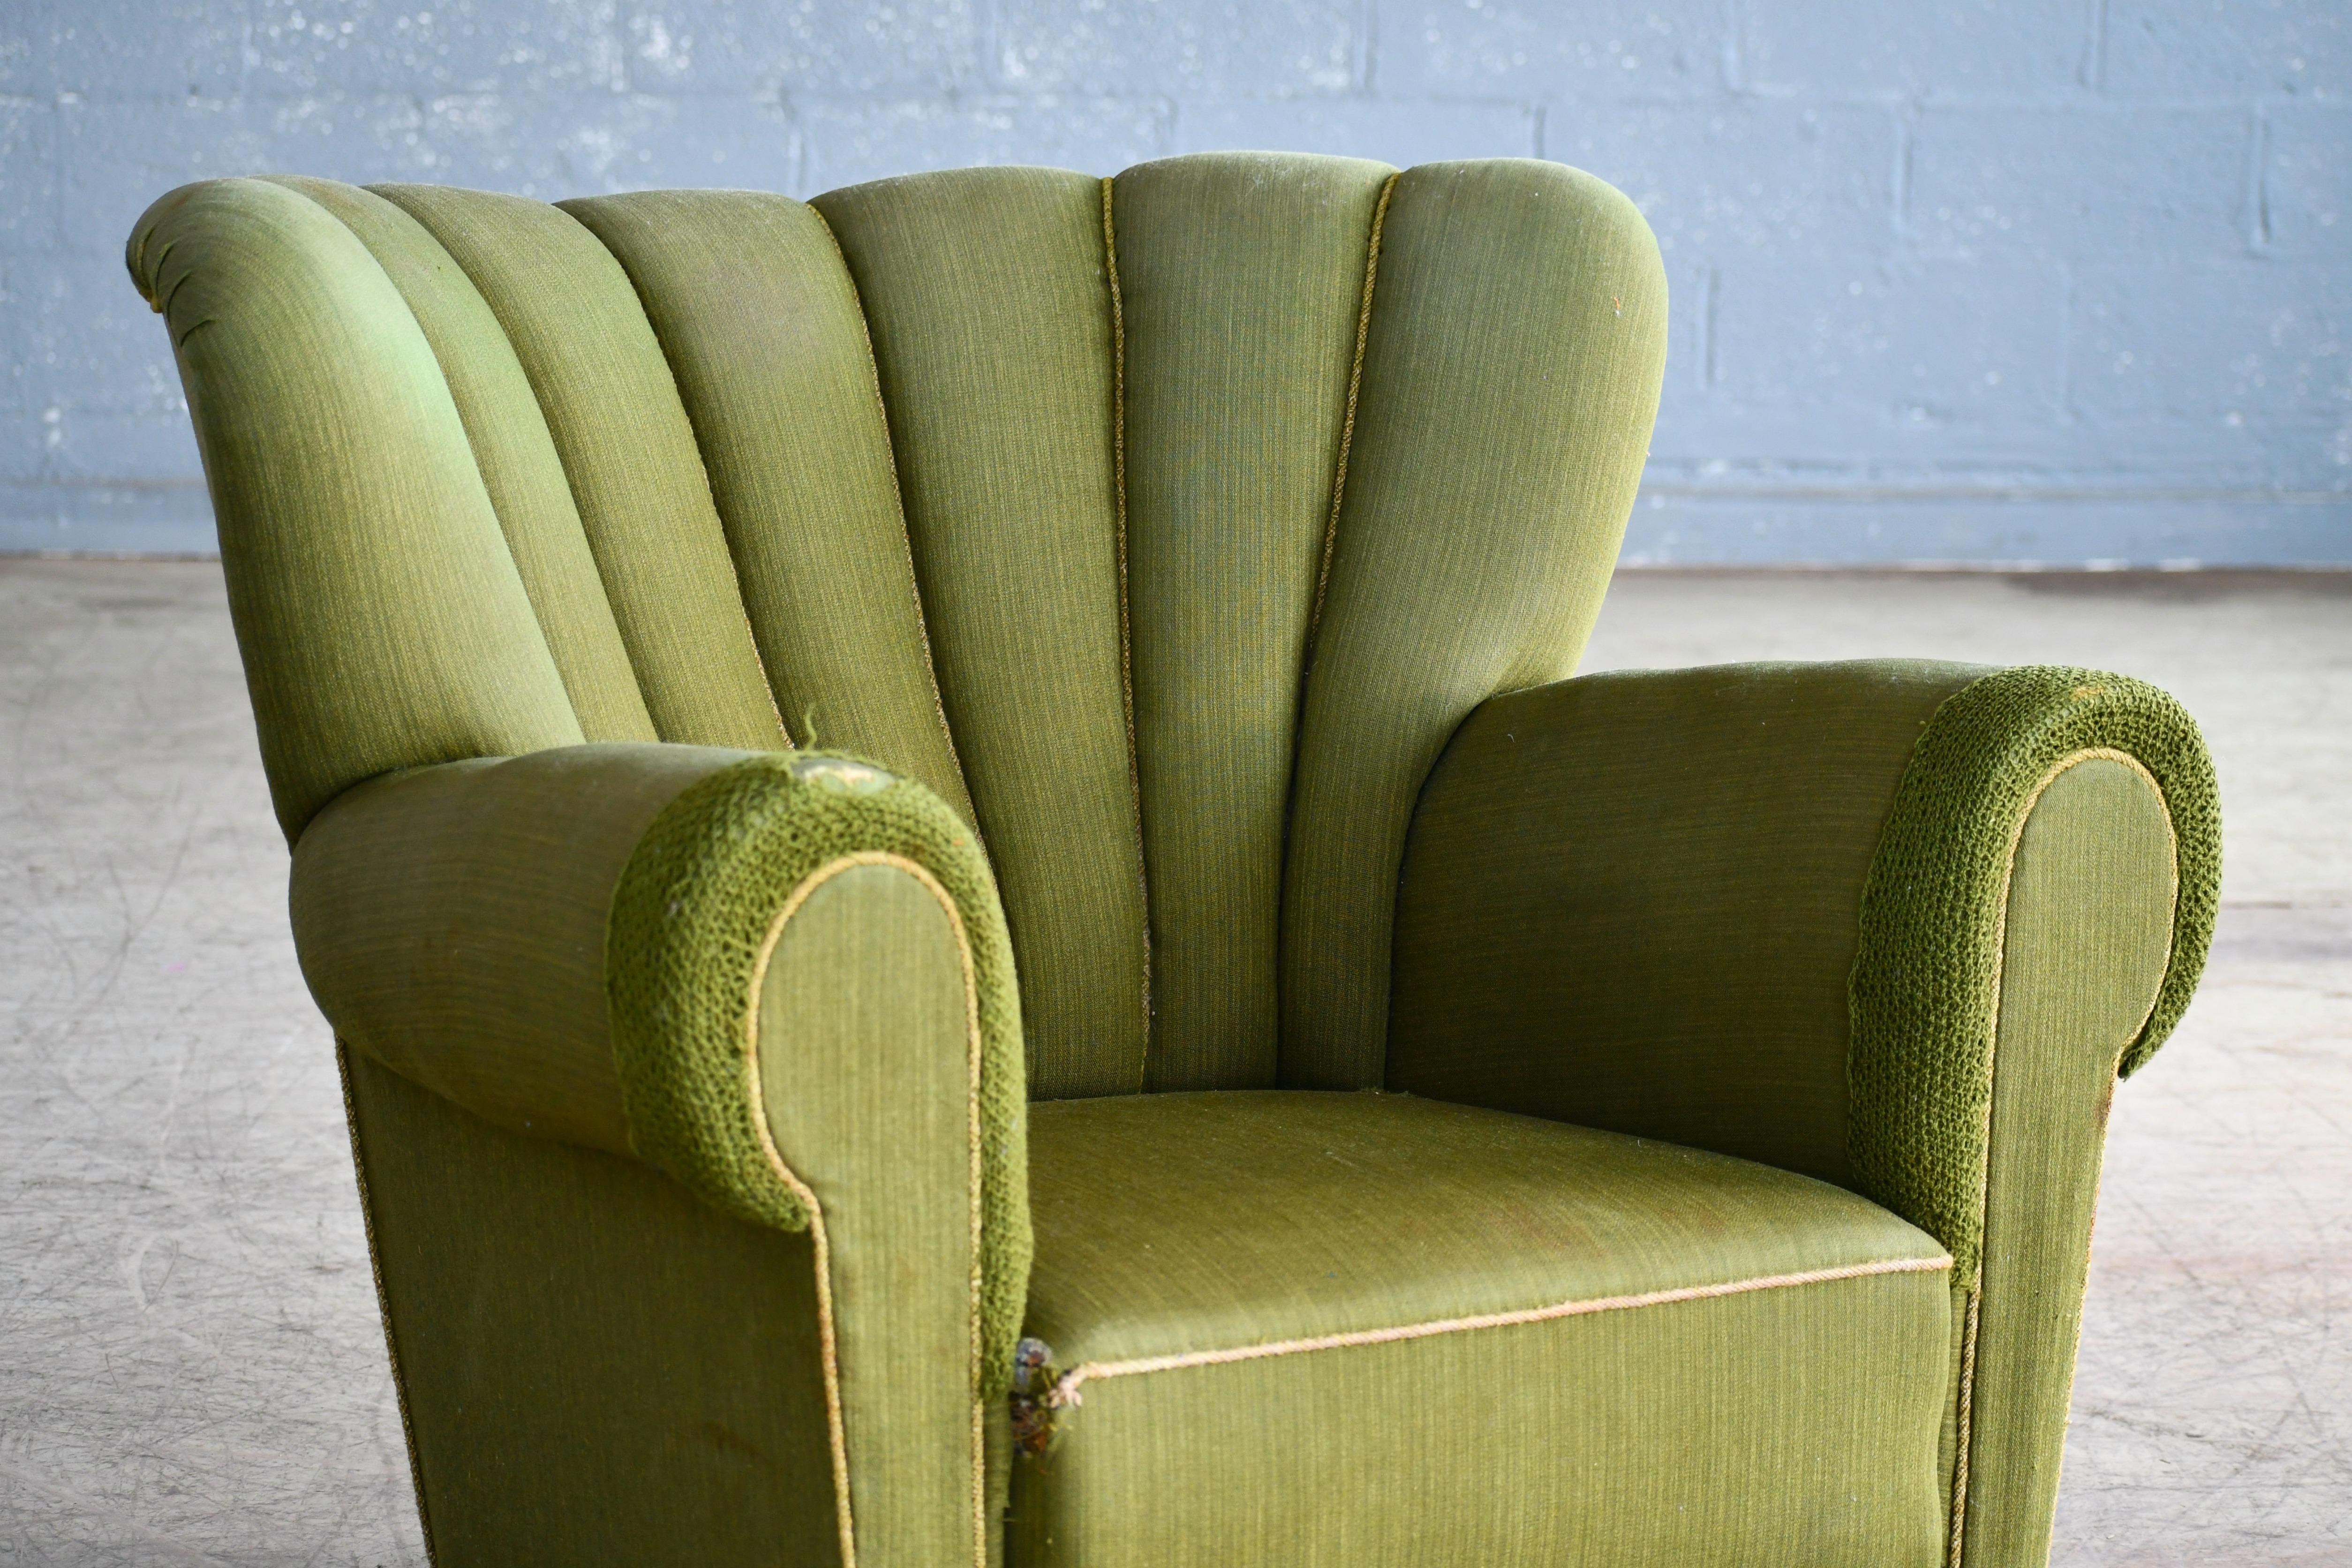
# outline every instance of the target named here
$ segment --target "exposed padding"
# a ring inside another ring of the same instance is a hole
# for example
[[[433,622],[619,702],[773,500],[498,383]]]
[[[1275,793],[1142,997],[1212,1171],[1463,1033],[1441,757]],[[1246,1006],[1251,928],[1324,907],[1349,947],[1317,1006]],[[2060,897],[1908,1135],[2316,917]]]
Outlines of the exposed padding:
[[[428,1559],[445,1568],[484,1565],[624,1563],[650,1568],[755,1563],[786,1568],[843,1568],[835,1534],[810,1237],[743,1224],[701,1205],[670,1180],[629,1160],[494,1128],[356,1051],[345,1053],[347,1104],[394,1375],[407,1418]]]
[[[2202,970],[2217,910],[2221,858],[2218,792],[2210,756],[2194,722],[2168,694],[2136,679],[2084,669],[2026,665],[1983,677],[1946,700],[1919,739],[1873,860],[1861,910],[1861,939],[1851,984],[1850,1158],[1860,1188],[1936,1237],[1954,1254],[1961,1279],[1975,1272],[1981,1254],[1996,1028],[2002,989],[2003,933],[2014,857],[2032,803],[2061,770],[2084,753],[2114,751],[2144,767],[2161,792],[2177,846],[2178,882],[2167,971],[2145,1025],[2119,1051],[2119,1071],[2127,1074],[2147,1060],[2176,1024]]]
[[[1029,1319],[1071,1385],[1050,1451],[1016,1461],[1011,1558],[1027,1568],[1178,1568],[1253,1563],[1313,1565],[1782,1563],[1924,1568],[1939,1562],[1944,1510],[1935,1458],[1946,1372],[1948,1260],[1931,1238],[1853,1193],[1742,1161],[1557,1123],[1395,1095],[1270,1092],[1129,1096],[1034,1107],[1031,1132],[1037,1254]]]
[[[1667,289],[1654,239],[1633,203],[1600,180],[1553,163],[1496,160],[1420,166],[1401,176],[1387,210],[1346,486],[1320,618],[1313,634],[1290,816],[1281,943],[1282,1082],[1295,1087],[1363,1088],[1382,1082],[1393,906],[1408,819],[1428,770],[1462,719],[1492,694],[1569,676],[1598,610],[1642,472],[1664,368]]]
[[[543,415],[506,334],[471,282],[434,237],[408,214],[369,191],[323,179],[272,177],[320,204],[352,229],[384,269],[415,316],[446,379],[481,475],[585,738],[592,742],[656,740],[656,735]]]
[[[1981,1568],[2044,1563],[2050,1549],[2107,1115],[2120,1052],[2139,1036],[2168,966],[2175,912],[2172,827],[2163,797],[2148,776],[2127,762],[2094,756],[2061,773],[2039,796],[2019,837],[2006,916],[1990,1128],[1981,1305],[1970,1394],[1962,1562]]]
[[[1848,989],[1870,860],[1922,729],[1946,698],[1985,672],[1980,667],[1889,660],[1830,664],[1761,664],[1593,675],[1489,700],[1464,723],[1430,776],[1412,824],[1399,893],[1387,1082],[1391,1088],[1715,1150],[1843,1184],[1852,1181],[1847,1148]]]
[[[277,817],[290,843],[321,806],[358,781],[398,768],[578,743],[583,737],[478,471],[467,433],[433,351],[396,287],[352,231],[310,199],[274,184],[237,178],[184,186],[154,203],[133,231],[126,256],[134,282],[167,320],[213,500],[229,599]]]
[[[1019,965],[1032,1093],[1039,1098],[1137,1091],[1145,1084],[1148,960],[1142,854],[1127,718],[1113,419],[1113,331],[1100,182],[1069,172],[1001,167],[910,176],[833,192],[814,201],[840,241],[873,336],[940,686],[976,813],[998,874]]]
[[[607,914],[624,868],[657,813],[691,783],[744,759],[743,752],[636,742],[566,747],[518,758],[477,760],[403,773],[356,786],[319,813],[294,848],[289,904],[297,952],[314,998],[341,1037],[360,1051],[485,1120],[515,1130],[625,1154],[631,1152],[608,1025],[604,968]]]
[[[770,750],[786,742],[755,647],[695,438],[665,358],[625,271],[590,232],[557,208],[527,198],[439,186],[389,184],[368,187],[415,216],[465,270],[504,329],[543,411],[649,714],[662,741]]]
[[[628,271],[669,363],[700,447],[760,649],[787,728],[799,743],[866,756],[931,788],[970,822],[974,820],[934,680],[873,360],[855,290],[831,236],[812,208],[783,196],[735,191],[667,191],[584,199],[561,204],[604,242]]]
[[[726,1213],[795,1230],[812,1218],[793,1177],[777,1168],[751,1067],[761,1002],[755,983],[778,919],[808,878],[846,856],[901,857],[933,877],[953,900],[972,964],[980,1047],[979,1130],[982,1167],[982,1362],[992,1394],[1008,1379],[1030,1265],[1021,1011],[1009,942],[987,863],[971,829],[929,789],[865,764],[822,754],[749,758],[693,784],[662,810],[630,858],[612,903],[606,942],[613,1041],[633,1149]]]
[[[1139,164],[1115,181],[1114,216],[1125,333],[1125,464],[1137,742],[1151,907],[1154,1014],[1149,1085],[1153,1089],[1271,1087],[1276,1076],[1276,963],[1283,836],[1307,626],[1330,512],[1375,208],[1392,169],[1371,162],[1258,153],[1211,153]]]

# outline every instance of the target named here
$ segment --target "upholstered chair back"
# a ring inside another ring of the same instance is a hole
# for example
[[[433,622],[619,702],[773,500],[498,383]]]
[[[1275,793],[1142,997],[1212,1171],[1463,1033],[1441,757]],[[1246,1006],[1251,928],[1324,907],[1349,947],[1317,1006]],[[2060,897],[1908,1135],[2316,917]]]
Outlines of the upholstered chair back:
[[[1655,244],[1632,205],[1599,181],[1557,164],[1507,160],[1393,170],[1349,160],[1236,153],[1149,163],[1109,181],[1042,169],[975,170],[883,181],[803,202],[752,192],[663,191],[559,203],[428,186],[235,179],[188,188],[160,203],[131,241],[131,268],[172,329],[216,506],[226,578],[277,810],[289,838],[342,789],[401,767],[612,741],[845,751],[923,782],[978,831],[997,878],[1014,947],[1033,1096],[1381,1082],[1395,879],[1417,792],[1459,720],[1490,694],[1570,674],[1597,611],[1645,456],[1664,355],[1665,291]]]

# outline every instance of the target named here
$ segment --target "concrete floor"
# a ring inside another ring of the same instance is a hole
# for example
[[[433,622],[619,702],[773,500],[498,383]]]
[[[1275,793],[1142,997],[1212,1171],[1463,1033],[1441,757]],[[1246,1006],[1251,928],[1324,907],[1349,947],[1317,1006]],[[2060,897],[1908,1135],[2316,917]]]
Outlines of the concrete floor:
[[[199,563],[0,562],[0,1563],[422,1563],[325,1030],[303,993],[284,925],[284,848],[268,812],[216,567]],[[1902,654],[2105,665],[2166,683],[2203,720],[2219,762],[2229,827],[2226,908],[2205,990],[2167,1052],[2118,1097],[2053,1556],[2059,1564],[2352,1564],[2352,578],[2175,576],[2065,579],[1675,574],[1621,578],[1588,667]]]

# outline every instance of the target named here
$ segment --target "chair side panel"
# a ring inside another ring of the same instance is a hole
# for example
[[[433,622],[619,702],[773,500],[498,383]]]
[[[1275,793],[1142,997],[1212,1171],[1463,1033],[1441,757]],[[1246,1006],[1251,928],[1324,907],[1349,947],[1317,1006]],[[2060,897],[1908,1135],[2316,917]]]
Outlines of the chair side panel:
[[[1150,889],[1155,1001],[1149,1087],[1157,1089],[1271,1087],[1276,1072],[1276,963],[1283,840],[1307,635],[1332,508],[1375,212],[1392,169],[1357,160],[1238,153],[1171,159],[1129,169],[1115,182],[1114,233],[1124,332],[1123,409],[1136,739]]]
[[[932,788],[971,824],[974,817],[938,697],[873,362],[853,284],[824,222],[810,207],[784,196],[738,191],[664,191],[578,200],[562,205],[611,249],[636,287],[692,422],[765,668],[788,730],[800,744],[858,753]]]
[[[654,741],[656,735],[543,415],[509,342],[478,290],[434,237],[408,214],[369,191],[321,178],[272,177],[332,213],[366,246],[406,301],[446,376],[484,483],[587,741]]]
[[[618,1156],[495,1128],[349,1048],[341,1052],[362,1205],[429,1551],[439,1564],[757,1563],[833,1568],[840,1564],[810,1236],[759,1228],[715,1213],[663,1176]]]
[[[270,183],[239,178],[187,186],[161,199],[142,219],[130,244],[131,273],[170,328],[214,501],[228,593],[277,815],[290,841],[325,803],[354,783],[394,769],[578,743],[582,733],[484,486],[461,419],[432,349],[397,289],[352,231],[307,196]]]
[[[1282,942],[1282,1080],[1299,1087],[1374,1087],[1382,1081],[1392,917],[1406,825],[1424,777],[1454,729],[1486,697],[1570,675],[1597,615],[1643,468],[1664,368],[1666,288],[1654,241],[1633,204],[1597,178],[1553,163],[1494,160],[1417,167],[1402,175],[1387,214],[1345,495],[1307,685],[1287,852]]]
[[[648,710],[662,741],[772,750],[785,740],[743,612],[741,597],[691,428],[666,361],[625,272],[592,234],[558,208],[520,197],[423,184],[370,187],[419,221],[467,273],[503,327],[544,414]]]
[[[1079,174],[1039,169],[979,169],[890,180],[824,195],[814,203],[837,234],[871,329],[942,699],[1001,889],[1019,972],[1031,1092],[1038,1098],[1136,1091],[1145,1080],[1148,963],[1141,849],[1125,691],[1120,524],[1113,435],[1113,342],[1100,183]]]

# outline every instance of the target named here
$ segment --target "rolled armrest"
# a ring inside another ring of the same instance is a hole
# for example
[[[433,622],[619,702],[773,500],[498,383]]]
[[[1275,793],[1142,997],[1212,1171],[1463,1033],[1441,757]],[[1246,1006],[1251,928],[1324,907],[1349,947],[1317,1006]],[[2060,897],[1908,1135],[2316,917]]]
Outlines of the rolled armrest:
[[[314,998],[345,1043],[481,1117],[518,1131],[632,1155],[604,984],[606,929],[614,894],[635,848],[663,808],[696,781],[743,761],[749,753],[715,748],[608,743],[448,763],[391,774],[351,788],[320,811],[294,846],[289,903],[297,952]]]
[[[1955,1257],[1955,1340],[1941,1461],[1951,1489],[1951,1562],[2041,1562],[2048,1551],[2107,1107],[2116,1076],[2143,1065],[2179,1018],[2202,968],[2219,898],[2219,812],[2210,762],[2189,718],[2153,687],[2090,670],[1885,663],[1744,667],[1597,676],[1493,699],[1466,721],[1427,783],[1408,845],[1400,890],[1389,1070],[1391,1087],[1612,1128],[1759,1159],[1858,1189],[1931,1234]]]
[[[924,963],[961,966],[953,1059],[940,1065],[972,1124],[954,1138],[977,1164],[983,1380],[1008,1376],[1029,1259],[1021,1035],[1011,952],[988,864],[971,831],[924,786],[846,758],[649,744],[599,744],[425,768],[358,785],[321,810],[296,845],[290,900],[299,955],[319,1005],[348,1044],[478,1115],[511,1128],[628,1155],[658,1168],[725,1213],[775,1228],[808,1228],[829,1168],[874,1183],[882,1155],[839,1161],[831,1143],[919,1122],[892,1116],[891,1087],[864,1080],[908,1068],[864,1059],[872,1028]],[[931,930],[944,931],[950,960],[929,958]]]
[[[1859,1188],[1927,1229],[1972,1269],[1981,1241],[1993,1044],[2011,868],[2027,816],[2057,773],[2089,755],[2126,758],[2159,789],[2179,852],[2168,956],[2144,1025],[2116,1045],[2126,1073],[2146,1060],[2177,1020],[2200,974],[2218,900],[2219,821],[2210,764],[2193,724],[2168,696],[2138,681],[2079,670],[1881,662],[1602,674],[1492,699],[1467,720],[1427,782],[1408,844],[1400,890],[1388,1079],[1392,1088],[1617,1129],[1739,1154]]]
[[[2193,719],[2165,691],[2126,677],[2079,668],[2019,666],[1972,681],[1942,705],[1920,738],[1874,851],[1860,912],[1860,941],[1850,987],[1849,1138],[1854,1173],[1864,1189],[1951,1246],[1959,1275],[1982,1256],[1996,1046],[2011,995],[2003,979],[2021,841],[2052,786],[2085,762],[2118,763],[2154,785],[2170,837],[2138,857],[2148,865],[2170,849],[2171,921],[2154,994],[2135,986],[2137,1024],[2109,1042],[2105,1071],[2126,1077],[2147,1062],[2179,1021],[2201,976],[2218,912],[2221,851],[2218,788],[2210,755]],[[2095,968],[2116,955],[2095,909],[2085,907],[2036,947],[2045,991],[2067,985],[2066,968]],[[2085,856],[2076,858],[2085,889],[2126,880]],[[2062,931],[2074,950],[2044,960]]]
[[[1852,1180],[1846,1137],[1847,995],[1869,863],[1916,742],[1939,704],[1984,671],[1972,666],[1889,663],[1751,666],[1601,674],[1493,698],[1465,721],[1430,775],[1410,832],[1400,888],[1388,1075],[1390,1087],[1708,1148],[1844,1184]]]

